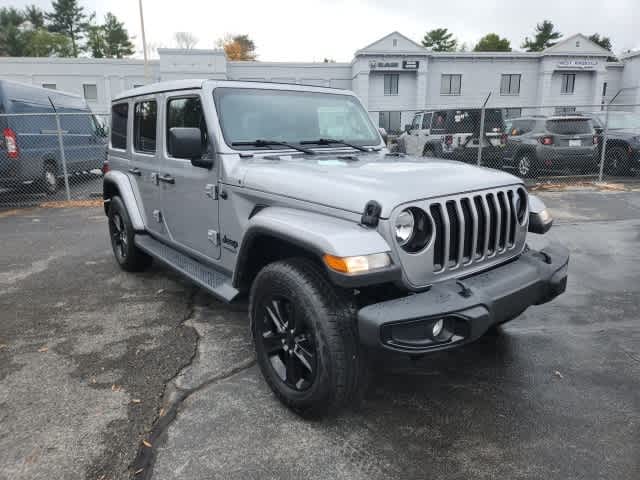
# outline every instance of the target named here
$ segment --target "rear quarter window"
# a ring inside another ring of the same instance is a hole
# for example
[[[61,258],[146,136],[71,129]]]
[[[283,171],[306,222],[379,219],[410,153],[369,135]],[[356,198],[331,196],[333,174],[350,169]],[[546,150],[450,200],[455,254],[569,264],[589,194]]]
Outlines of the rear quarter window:
[[[593,125],[591,119],[555,119],[553,120],[547,120],[545,125],[547,130],[551,133],[560,135],[583,134],[588,134],[593,132]]]
[[[127,123],[129,106],[126,102],[121,104],[112,105],[111,126],[111,142],[112,148],[126,150],[127,142]]]

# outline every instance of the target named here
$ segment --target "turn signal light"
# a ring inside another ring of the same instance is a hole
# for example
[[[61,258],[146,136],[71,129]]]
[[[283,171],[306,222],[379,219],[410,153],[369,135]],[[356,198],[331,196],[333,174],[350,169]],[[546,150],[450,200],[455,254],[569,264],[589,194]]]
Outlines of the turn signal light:
[[[369,271],[387,267],[392,263],[388,253],[379,253],[377,254],[347,257],[340,257],[328,254],[323,255],[323,262],[332,270],[340,273],[351,274],[365,273]]]

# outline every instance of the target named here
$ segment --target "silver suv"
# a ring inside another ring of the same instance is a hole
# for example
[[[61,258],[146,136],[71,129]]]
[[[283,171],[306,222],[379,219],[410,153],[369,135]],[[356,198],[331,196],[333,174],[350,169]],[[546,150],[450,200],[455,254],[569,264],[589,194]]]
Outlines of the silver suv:
[[[479,338],[489,329],[516,317],[531,305],[548,302],[566,289],[568,250],[555,244],[537,252],[526,247],[527,230],[543,234],[551,225],[551,217],[540,201],[528,195],[520,180],[508,174],[443,160],[426,160],[387,152],[379,133],[357,98],[349,91],[294,85],[210,80],[186,80],[152,85],[125,92],[113,100],[111,137],[104,181],[104,202],[114,254],[119,265],[128,272],[144,269],[155,259],[171,267],[223,301],[230,302],[248,295],[250,324],[258,362],[265,379],[280,400],[300,414],[318,416],[333,412],[357,398],[365,383],[369,356],[385,351],[414,356],[460,346]]]

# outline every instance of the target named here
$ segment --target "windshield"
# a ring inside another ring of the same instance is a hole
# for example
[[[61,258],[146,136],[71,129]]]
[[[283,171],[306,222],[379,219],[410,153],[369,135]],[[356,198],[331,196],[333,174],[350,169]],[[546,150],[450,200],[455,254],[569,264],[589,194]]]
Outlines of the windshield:
[[[560,135],[583,134],[588,134],[593,133],[593,126],[591,120],[587,118],[572,118],[568,119],[562,119],[546,120],[546,129],[551,133]]]
[[[640,115],[628,112],[610,112],[608,122],[608,128],[613,129],[640,129]],[[599,119],[603,125],[605,121],[605,114],[599,115]]]
[[[367,145],[372,146],[380,143],[380,138],[368,115],[354,96],[347,95],[294,91],[221,87],[214,90],[214,98],[225,142],[229,145],[241,142],[253,142],[257,140],[266,140],[284,142],[293,144],[325,138],[338,139],[358,146]],[[233,146],[238,149],[255,149],[256,145]]]

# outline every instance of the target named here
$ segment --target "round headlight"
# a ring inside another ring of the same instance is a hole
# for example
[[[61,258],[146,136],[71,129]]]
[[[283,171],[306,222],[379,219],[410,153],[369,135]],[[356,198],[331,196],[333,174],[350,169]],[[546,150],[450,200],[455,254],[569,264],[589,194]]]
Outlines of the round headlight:
[[[405,245],[410,241],[413,236],[414,232],[415,220],[413,215],[410,210],[404,210],[396,217],[395,226],[395,231],[396,239],[401,246]]]

